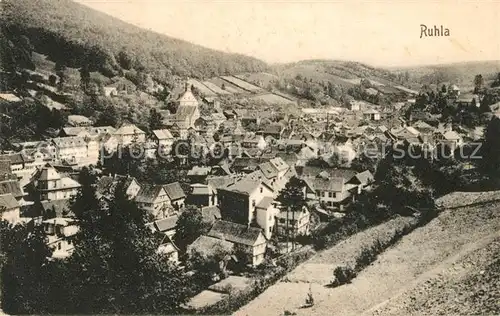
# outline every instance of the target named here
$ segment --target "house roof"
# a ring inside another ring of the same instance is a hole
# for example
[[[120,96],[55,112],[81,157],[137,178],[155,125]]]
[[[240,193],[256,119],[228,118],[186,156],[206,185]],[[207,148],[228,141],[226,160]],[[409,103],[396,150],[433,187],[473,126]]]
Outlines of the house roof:
[[[216,238],[238,244],[242,244],[246,245],[253,246],[262,234],[262,230],[259,228],[244,225],[226,221],[221,220],[216,222],[210,231],[209,230],[208,236]]]
[[[268,161],[279,171],[284,171],[289,168],[288,164],[280,157],[276,157]]]
[[[447,140],[458,140],[460,139],[460,135],[457,132],[453,131],[448,131],[444,133],[443,132],[443,137]]]
[[[309,179],[309,183],[311,183],[315,190],[328,191],[338,192],[342,192],[344,188],[344,179],[340,177],[336,177],[328,179],[320,178],[313,178]]]
[[[256,208],[263,209],[268,209],[271,204],[273,203],[274,199],[275,198],[265,196],[256,206]]]
[[[208,167],[193,166],[193,168],[192,169],[188,171],[187,175],[190,176],[206,176],[210,173],[211,169],[212,168]]]
[[[263,133],[270,134],[280,134],[283,129],[283,127],[282,125],[278,123],[274,123],[274,124],[267,125],[263,130]]]
[[[269,162],[266,162],[259,165],[259,168],[262,173],[267,179],[271,179],[277,177],[278,175],[278,171],[274,166],[274,165]]]
[[[167,129],[162,129],[160,130],[153,130],[153,133],[158,140],[174,139],[172,138],[174,138],[170,131]]]
[[[232,242],[208,236],[202,235],[195,240],[192,244],[188,246],[188,253],[197,252],[204,256],[210,256],[214,254],[220,250],[229,252],[233,249],[234,245]]]
[[[196,183],[197,184],[193,184],[190,186],[191,190],[190,194],[193,195],[210,195],[214,193],[215,193],[215,191],[211,186],[206,184],[202,184]]]
[[[177,200],[185,197],[186,196],[179,182],[175,182],[169,184],[163,185],[163,187],[165,191],[171,200]]]
[[[221,218],[221,213],[220,209],[216,206],[207,206],[201,208],[201,213],[204,221],[207,222],[213,222],[216,220],[222,219]]]
[[[150,203],[152,202],[161,194],[162,190],[164,191],[163,187],[160,185],[156,185],[146,184],[141,187],[135,199],[137,202],[146,203]]]
[[[78,182],[73,179],[69,177],[64,177],[62,178],[61,179],[60,186],[57,188],[77,188],[81,186]]]
[[[212,116],[213,119],[217,121],[225,121],[226,119],[226,118],[223,113],[213,113]]]
[[[46,212],[50,210],[54,210],[56,214],[56,217],[62,217],[64,212],[65,211],[69,211],[70,209],[70,200],[68,199],[60,199],[62,200],[41,201],[41,205],[44,212]]]
[[[24,158],[22,154],[20,153],[11,153],[13,154],[8,154],[0,155],[0,160],[9,160],[11,165],[19,164],[23,164],[24,162]]]
[[[71,123],[91,123],[92,121],[88,118],[82,115],[68,115],[68,122]]]
[[[247,195],[249,195],[257,189],[261,184],[265,184],[271,190],[273,189],[263,182],[259,180],[255,180],[246,178],[243,179],[238,181],[233,184],[228,185],[225,189],[226,190],[233,192],[241,193]]]
[[[226,176],[219,176],[221,177],[213,176],[208,176],[206,180],[207,184],[217,190],[217,189],[224,188],[231,184],[234,184],[236,180],[234,177]]]
[[[0,211],[1,211],[5,208],[6,211],[14,209],[19,208],[19,204],[15,198],[11,193],[7,194],[4,194],[0,195]]]
[[[365,114],[379,114],[379,111],[378,111],[374,109],[369,109],[363,112]]]
[[[123,125],[113,133],[116,135],[126,135],[141,134],[145,134],[145,132],[140,129],[136,126],[132,124],[127,124]]]
[[[357,174],[355,177],[362,185],[365,185],[373,181],[374,180],[374,176],[373,175],[369,170],[366,170],[362,172]]]
[[[23,196],[24,195],[20,186],[19,182],[16,180],[6,180],[0,182],[0,194],[12,194],[14,197],[19,198]]]
[[[87,144],[84,138],[82,137],[75,136],[72,136],[68,137],[62,137],[53,138],[52,140],[56,147],[60,149],[65,148],[85,147]]]
[[[166,218],[155,221],[154,224],[155,227],[158,231],[163,232],[169,231],[175,229],[177,225],[178,218],[177,214],[173,216],[167,217]]]

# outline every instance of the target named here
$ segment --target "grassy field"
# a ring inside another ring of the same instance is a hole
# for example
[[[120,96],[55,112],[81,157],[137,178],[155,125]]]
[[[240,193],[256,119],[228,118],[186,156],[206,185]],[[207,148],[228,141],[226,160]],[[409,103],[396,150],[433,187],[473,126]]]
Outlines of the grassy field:
[[[268,94],[263,94],[255,96],[251,98],[253,100],[266,102],[264,103],[271,105],[277,104],[282,105],[293,103],[295,103],[294,102],[279,95],[272,93],[266,93]]]
[[[386,310],[393,315],[405,315],[410,314],[404,305],[411,299],[412,294],[419,293],[418,287],[454,265],[460,265],[468,257],[474,258],[474,252],[484,249],[488,253],[483,260],[486,265],[490,263],[495,253],[487,249],[498,236],[500,229],[500,191],[480,193],[453,193],[437,201],[445,209],[440,215],[425,226],[417,229],[403,238],[394,246],[378,256],[377,260],[365,269],[350,284],[328,289],[324,284],[332,275],[330,271],[323,271],[339,262],[349,261],[348,257],[356,252],[345,245],[346,252],[342,252],[341,244],[319,254],[298,267],[287,276],[292,282],[280,282],[271,287],[253,301],[238,311],[234,315],[282,315],[285,310],[296,312],[299,315],[356,315],[365,314],[386,315]],[[312,308],[301,309],[310,285],[316,302]],[[438,304],[461,305],[452,297],[442,295]],[[474,265],[464,265],[468,275],[473,277],[477,271]],[[356,247],[360,246],[360,241],[355,242],[357,235],[344,242]],[[494,277],[496,269],[490,269],[484,272]]]

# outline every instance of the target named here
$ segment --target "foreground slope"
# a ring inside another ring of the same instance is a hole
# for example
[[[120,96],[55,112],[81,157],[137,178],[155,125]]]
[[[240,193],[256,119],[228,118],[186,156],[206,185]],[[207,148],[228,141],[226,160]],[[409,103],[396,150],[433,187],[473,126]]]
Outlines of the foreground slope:
[[[95,70],[103,70],[108,73],[122,69],[129,69],[155,71],[161,73],[202,77],[244,72],[260,71],[266,68],[266,64],[258,59],[236,54],[229,54],[206,48],[137,27],[105,14],[68,0],[7,0],[2,2],[2,27],[4,34],[12,38],[25,35],[34,47],[35,51],[48,55],[52,60],[61,62],[73,67],[81,67],[83,63],[87,63]]]
[[[456,266],[461,267],[463,273],[471,278],[465,277],[466,282],[476,283],[476,287],[471,287],[471,293],[479,286],[481,281],[474,281],[473,277],[482,271],[481,264],[486,267],[494,262],[500,238],[500,191],[484,193],[454,193],[438,201],[445,209],[440,215],[425,226],[417,229],[405,237],[397,244],[380,255],[377,260],[358,275],[350,284],[331,289],[324,285],[332,275],[325,275],[323,280],[318,280],[317,276],[301,274],[299,279],[294,277],[306,262],[290,273],[292,282],[280,282],[271,287],[254,300],[235,313],[235,315],[281,315],[286,310],[295,312],[299,315],[359,315],[364,313],[368,315],[403,315],[412,313],[423,314],[427,307],[432,315],[436,310],[424,305],[425,296],[420,302],[423,309],[416,311],[419,305],[407,308],[405,307],[415,294],[420,292],[419,287],[435,279],[440,273]],[[456,300],[454,296],[441,295],[435,304],[447,304],[459,311],[467,302]],[[316,303],[312,308],[301,309],[308,291],[310,283]],[[319,253],[316,258],[311,258],[311,262],[320,260],[327,264],[329,256],[324,253]],[[494,305],[489,309],[483,301],[483,306],[477,305],[490,313],[498,313]],[[436,287],[435,291],[444,291],[453,283],[446,283],[441,287]],[[484,268],[484,274],[495,275],[492,269]],[[335,247],[326,251],[335,254]],[[494,279],[489,279],[492,290]],[[458,313],[444,311],[445,315]],[[474,255],[483,252],[482,256]]]

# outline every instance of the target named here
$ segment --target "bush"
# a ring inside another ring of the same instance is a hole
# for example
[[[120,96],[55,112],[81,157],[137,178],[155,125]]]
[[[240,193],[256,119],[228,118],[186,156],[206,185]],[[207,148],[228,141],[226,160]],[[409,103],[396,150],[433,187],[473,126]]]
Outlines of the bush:
[[[343,266],[339,266],[335,268],[333,275],[334,275],[334,279],[331,284],[332,287],[335,287],[343,285],[352,282],[350,281],[356,277],[356,273],[352,268]]]

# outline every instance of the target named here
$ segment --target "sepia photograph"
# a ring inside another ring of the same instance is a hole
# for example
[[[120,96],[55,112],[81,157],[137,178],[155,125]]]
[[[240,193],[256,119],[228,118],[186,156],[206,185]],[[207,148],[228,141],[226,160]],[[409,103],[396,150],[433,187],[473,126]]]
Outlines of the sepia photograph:
[[[301,316],[500,315],[500,1],[236,0],[0,0],[0,315],[174,315]]]

